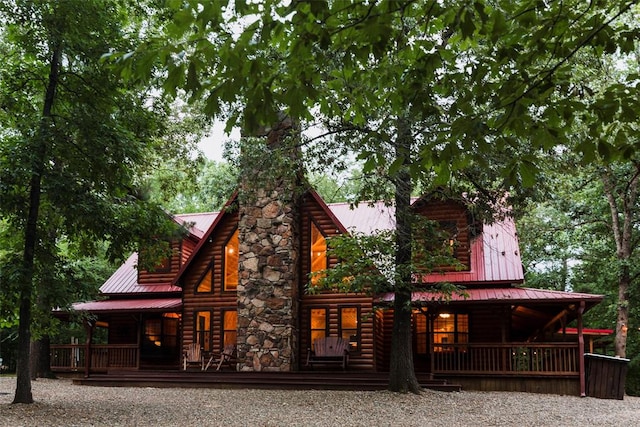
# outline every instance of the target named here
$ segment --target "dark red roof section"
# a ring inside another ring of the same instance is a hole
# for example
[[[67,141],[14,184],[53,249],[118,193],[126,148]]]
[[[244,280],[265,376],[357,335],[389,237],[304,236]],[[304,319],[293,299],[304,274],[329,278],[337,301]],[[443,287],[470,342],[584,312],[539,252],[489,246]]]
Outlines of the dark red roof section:
[[[600,336],[608,336],[613,334],[613,329],[603,329],[587,328],[583,328],[583,335]],[[564,333],[568,335],[577,335],[578,331],[577,328],[565,328]],[[558,333],[562,335],[563,331],[561,328]]]
[[[105,312],[128,311],[138,311],[142,310],[149,311],[170,311],[180,309],[182,305],[182,298],[158,298],[154,299],[141,299],[119,300],[111,300],[95,301],[80,303],[74,303],[72,307],[76,311]]]
[[[422,283],[450,282],[468,285],[477,284],[518,284],[523,282],[524,278],[515,225],[509,218],[489,225],[484,224],[482,234],[471,242],[471,254],[470,267],[468,271],[436,273],[429,274],[421,277]],[[221,212],[178,215],[175,216],[177,223],[194,223],[190,233],[200,239],[194,250],[170,283],[140,286],[137,282],[137,271],[135,267],[137,255],[133,254],[100,289],[102,293],[108,295],[159,292],[180,292],[178,285],[179,280],[208,238],[212,234],[227,208],[237,198],[235,193],[229,200]],[[369,234],[373,233],[377,230],[389,230],[395,227],[395,211],[393,206],[387,206],[381,202],[368,203],[364,202],[355,207],[345,203],[326,204],[314,190],[310,194],[336,223],[336,227],[342,232],[353,230]]]
[[[109,278],[100,288],[100,292],[104,295],[139,294],[162,293],[180,292],[182,289],[170,283],[147,284],[143,285],[138,283],[138,272],[137,267],[138,257],[138,253],[133,253]],[[190,225],[189,229],[191,234],[197,240],[201,239],[204,233],[201,228],[208,229],[211,225],[218,217],[218,213],[201,213],[176,215],[172,218],[180,225]]]
[[[468,284],[485,284],[489,282],[495,284],[518,284],[524,282],[524,275],[516,230],[513,220],[508,218],[489,224],[484,224],[481,235],[472,240],[470,250],[470,267],[468,271],[452,271],[440,273],[433,273],[422,276],[420,280],[423,283],[437,283],[444,282]],[[362,203],[355,207],[345,203],[329,204],[328,207],[347,230],[353,229],[366,234],[371,234],[378,230],[389,230],[395,228],[395,208],[379,201],[374,203]]]
[[[550,303],[559,302],[566,303],[583,301],[593,303],[597,303],[603,300],[603,296],[590,294],[528,288],[510,287],[505,288],[469,289],[464,290],[459,294],[454,292],[451,296],[446,296],[439,292],[417,291],[412,293],[412,302],[420,302],[427,303],[432,302],[467,303],[510,302],[514,304],[523,304],[535,302],[540,303],[546,302]],[[390,292],[381,295],[376,299],[380,302],[392,302],[394,299],[394,293]]]
[[[137,268],[138,254],[134,252],[109,278],[100,288],[100,292],[105,295],[124,294],[142,294],[157,293],[180,292],[181,288],[174,286],[169,283],[163,283],[152,285],[142,285],[138,283],[138,272]]]

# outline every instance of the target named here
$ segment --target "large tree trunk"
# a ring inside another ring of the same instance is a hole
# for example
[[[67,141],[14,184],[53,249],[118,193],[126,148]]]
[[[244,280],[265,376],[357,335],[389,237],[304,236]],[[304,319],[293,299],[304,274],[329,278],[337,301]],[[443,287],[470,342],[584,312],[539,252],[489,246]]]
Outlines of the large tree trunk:
[[[392,345],[390,361],[390,365],[389,390],[396,392],[408,392],[417,393],[421,392],[421,388],[415,374],[414,368],[412,346],[411,311],[410,307],[411,297],[411,292],[401,291],[395,291],[393,327],[392,332]]]
[[[410,200],[412,188],[412,183],[408,168],[410,157],[411,139],[405,118],[401,118],[398,122],[398,138],[396,142],[396,157],[403,160],[403,166],[395,178],[396,238],[396,267],[399,274],[396,275],[394,307],[394,321],[392,333],[392,346],[390,358],[390,375],[389,390],[399,392],[408,392],[419,393],[421,389],[414,371],[412,345],[411,312],[411,296],[412,282],[411,272],[407,267],[411,261],[412,224]]]
[[[632,234],[634,226],[634,214],[638,196],[638,185],[640,181],[640,164],[634,164],[627,181],[619,184],[624,190],[617,189],[615,176],[609,168],[605,168],[601,175],[605,195],[608,201],[611,213],[613,234],[616,245],[616,255],[621,268],[618,277],[618,293],[617,310],[616,333],[614,343],[615,356],[626,357],[626,348],[629,313],[629,289],[632,283],[631,274],[629,264],[631,260],[634,247],[632,241]]]
[[[626,357],[627,331],[629,319],[629,297],[628,293],[630,281],[629,273],[629,269],[625,266],[619,277],[617,314],[616,331],[614,342],[615,355],[624,358]]]
[[[38,239],[38,221],[40,209],[42,176],[44,172],[48,145],[51,138],[51,119],[56,90],[58,83],[59,70],[62,48],[61,44],[57,44],[53,50],[50,65],[49,77],[44,102],[42,119],[38,135],[34,141],[34,158],[32,168],[32,176],[30,182],[29,208],[27,221],[25,229],[23,260],[22,264],[23,272],[19,288],[20,296],[19,322],[18,331],[18,356],[16,378],[16,388],[13,403],[34,403],[31,389],[30,358],[30,344],[31,309],[33,289],[35,251]]]

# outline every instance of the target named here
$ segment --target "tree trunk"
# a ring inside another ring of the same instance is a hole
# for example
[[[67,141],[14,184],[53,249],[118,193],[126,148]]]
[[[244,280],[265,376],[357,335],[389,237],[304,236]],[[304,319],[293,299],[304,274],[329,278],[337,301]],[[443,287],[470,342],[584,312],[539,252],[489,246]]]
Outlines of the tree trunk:
[[[38,239],[38,222],[41,199],[41,191],[42,177],[45,167],[48,142],[52,138],[50,121],[58,80],[62,46],[59,42],[53,50],[50,65],[49,77],[44,101],[43,112],[39,133],[34,140],[34,158],[30,183],[28,216],[25,230],[23,260],[22,264],[23,270],[19,288],[20,298],[18,337],[18,356],[16,378],[16,388],[13,403],[33,403],[30,368],[31,310],[33,287],[35,252]]]
[[[412,236],[411,201],[412,182],[408,169],[410,162],[411,139],[406,119],[401,117],[398,121],[398,137],[396,143],[396,158],[403,160],[403,166],[395,178],[396,232],[396,258],[395,262],[397,270],[395,288],[394,311],[394,322],[392,332],[392,345],[390,359],[390,373],[389,390],[397,392],[407,392],[420,393],[421,389],[415,374],[412,349],[411,302],[412,277],[411,272],[407,266],[411,263],[412,252],[411,248]]]
[[[614,240],[616,244],[616,255],[621,268],[618,277],[618,292],[617,311],[616,332],[614,342],[615,356],[626,357],[626,349],[629,314],[629,289],[632,283],[629,264],[631,260],[633,251],[632,236],[634,225],[634,216],[638,195],[638,185],[640,181],[640,164],[635,163],[631,170],[631,174],[626,182],[620,183],[625,191],[616,191],[616,179],[610,168],[605,168],[601,175],[605,195],[610,207]]]
[[[390,391],[406,393],[408,392],[417,393],[421,393],[421,388],[415,374],[413,359],[412,344],[411,313],[410,305],[411,299],[411,292],[395,291],[393,326],[392,331],[392,344],[390,362],[390,374],[388,387]]]
[[[629,319],[629,296],[628,294],[630,282],[629,268],[625,265],[620,274],[618,288],[617,320],[616,325],[616,330],[614,344],[615,355],[624,358],[626,357],[627,331]]]

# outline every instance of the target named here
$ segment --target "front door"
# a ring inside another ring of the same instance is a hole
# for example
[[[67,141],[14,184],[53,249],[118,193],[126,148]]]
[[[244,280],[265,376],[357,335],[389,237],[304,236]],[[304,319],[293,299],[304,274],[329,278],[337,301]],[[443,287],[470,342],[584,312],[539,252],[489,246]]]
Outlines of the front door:
[[[141,351],[140,358],[141,364],[148,365],[173,365],[177,363],[179,359],[178,338],[180,315],[176,313],[154,313],[143,316],[142,322]]]

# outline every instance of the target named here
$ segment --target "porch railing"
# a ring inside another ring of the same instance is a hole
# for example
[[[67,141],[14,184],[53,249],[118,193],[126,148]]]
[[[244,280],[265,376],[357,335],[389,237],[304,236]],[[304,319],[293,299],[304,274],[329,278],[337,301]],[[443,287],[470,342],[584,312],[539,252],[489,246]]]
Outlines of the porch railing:
[[[579,375],[578,343],[532,343],[482,344],[475,343],[471,344],[433,344],[433,373],[497,374],[510,375],[546,375],[550,376],[569,375]]]
[[[490,343],[484,344],[474,343],[472,344],[433,344],[432,373],[523,375],[559,376],[565,375],[576,376],[579,372],[578,343],[508,343],[504,344]],[[91,345],[90,372],[105,372],[110,369],[139,369],[138,345]],[[51,345],[51,370],[61,372],[85,371],[85,345],[67,344],[65,345]]]
[[[90,363],[90,372],[105,372],[110,369],[136,369],[139,367],[138,346],[135,344],[105,345],[101,344],[95,344],[91,346]],[[67,344],[63,345],[51,345],[51,367],[52,371],[67,372],[84,371],[86,362],[86,349],[85,345],[73,344]]]

